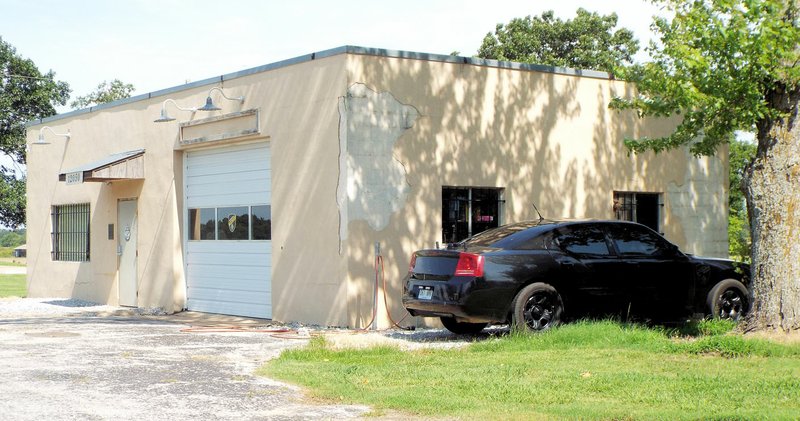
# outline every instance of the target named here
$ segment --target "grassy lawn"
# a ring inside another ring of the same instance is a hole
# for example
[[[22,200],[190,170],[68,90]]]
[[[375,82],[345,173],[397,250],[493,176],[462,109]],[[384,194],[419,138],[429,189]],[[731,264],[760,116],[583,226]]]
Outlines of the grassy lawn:
[[[10,297],[14,296],[19,297],[25,297],[27,293],[26,279],[26,275],[22,274],[17,275],[0,275],[0,297]]]
[[[390,409],[428,417],[456,417],[466,419],[727,419],[796,419],[800,414],[800,344],[789,345],[725,334],[733,326],[717,323],[702,322],[694,336],[686,336],[678,332],[605,321],[573,323],[546,333],[532,335],[512,334],[475,343],[463,349],[407,351],[384,347],[361,350],[332,350],[320,336],[304,349],[284,352],[281,357],[262,367],[260,374],[305,386],[314,397],[341,402],[368,404],[377,410]]]

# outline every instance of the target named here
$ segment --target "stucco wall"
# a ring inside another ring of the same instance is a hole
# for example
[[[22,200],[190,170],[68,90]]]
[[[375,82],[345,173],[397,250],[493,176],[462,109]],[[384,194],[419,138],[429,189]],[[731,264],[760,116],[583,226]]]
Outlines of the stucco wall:
[[[31,145],[28,155],[27,227],[30,238],[28,266],[28,294],[32,297],[73,297],[117,305],[119,301],[117,267],[117,233],[112,240],[108,239],[108,223],[117,226],[117,200],[138,198],[138,254],[137,274],[140,307],[159,307],[171,312],[182,308],[184,291],[180,234],[177,211],[180,191],[176,184],[174,168],[179,159],[173,149],[176,138],[175,131],[151,122],[158,114],[161,101],[129,103],[107,110],[59,120],[47,124],[60,133],[70,130],[72,136],[69,141],[45,132],[50,145]],[[90,260],[86,262],[51,261],[51,205],[90,203]],[[77,185],[68,185],[58,181],[58,174],[117,153],[141,148],[147,149],[144,164],[145,179],[109,182],[87,182]],[[28,144],[34,141],[43,125],[36,125],[28,128]]]
[[[368,319],[374,285],[373,244],[380,241],[385,262],[389,307],[397,320],[405,313],[400,304],[401,284],[412,250],[433,247],[441,238],[441,186],[496,187],[505,188],[504,223],[536,218],[532,203],[548,218],[594,218],[613,219],[613,191],[662,192],[665,203],[662,221],[666,237],[689,252],[718,256],[726,256],[726,158],[693,158],[684,151],[629,156],[621,141],[627,136],[656,136],[666,134],[676,122],[670,119],[640,121],[633,113],[610,111],[607,104],[613,96],[631,94],[630,87],[622,82],[593,78],[461,64],[364,55],[349,55],[348,86],[363,86],[418,111],[419,117],[393,142],[390,154],[405,171],[405,177],[394,186],[404,192],[386,224],[376,228],[367,218],[350,217],[347,221],[345,254],[348,260],[351,305],[348,320],[356,326]],[[387,112],[384,101],[359,108],[382,116]],[[344,120],[361,118],[352,107],[344,112]],[[390,325],[381,308],[379,315],[382,326]],[[375,183],[369,178],[358,181],[365,186]]]
[[[342,53],[292,62],[202,86],[190,87],[92,112],[63,117],[46,124],[59,132],[72,131],[70,142],[48,135],[51,145],[31,147],[28,157],[29,296],[69,296],[114,304],[118,302],[116,240],[107,240],[107,224],[116,223],[118,199],[139,198],[139,306],[176,311],[185,306],[183,152],[179,147],[179,123],[251,109],[258,109],[260,133],[216,143],[269,141],[272,155],[272,313],[275,320],[362,327],[368,323],[373,309],[375,243],[379,243],[384,260],[389,308],[397,320],[404,314],[400,301],[401,283],[411,252],[441,242],[442,186],[504,187],[503,223],[536,218],[532,203],[548,218],[613,218],[612,191],[662,192],[665,204],[662,222],[666,236],[689,252],[721,256],[726,254],[727,163],[724,150],[715,158],[694,159],[684,151],[630,156],[621,143],[625,136],[655,136],[669,132],[674,120],[639,121],[634,114],[607,110],[611,97],[631,93],[624,83],[602,79],[456,63]],[[54,262],[50,259],[50,204],[91,203],[92,255],[90,263]],[[145,148],[145,180],[67,185],[57,181],[58,173],[117,152]],[[211,86],[222,86],[229,96],[246,96],[244,104],[219,98],[223,111],[194,114],[167,108],[178,121],[156,124],[162,102],[169,97],[185,107],[202,105]],[[379,289],[378,327],[389,326]],[[33,143],[42,124],[29,127],[28,142]],[[193,136],[202,137],[202,126],[192,128]]]
[[[168,103],[167,110],[177,121],[155,124],[163,101],[170,97],[183,107],[201,106],[212,85],[192,88],[46,123],[59,133],[70,129],[73,138],[69,142],[47,135],[52,144],[31,146],[28,156],[28,231],[30,238],[28,268],[29,295],[33,297],[53,296],[74,297],[117,305],[118,301],[116,240],[107,240],[107,224],[116,223],[118,199],[138,198],[138,306],[178,311],[186,305],[184,266],[183,150],[178,150],[179,123],[248,109],[259,108],[261,133],[252,136],[220,142],[224,144],[269,139],[273,158],[272,167],[273,317],[278,320],[295,320],[334,325],[346,325],[344,261],[339,257],[338,216],[336,205],[338,125],[337,102],[345,85],[345,54],[238,77],[222,85],[229,96],[246,96],[244,104],[215,97],[222,110],[209,113],[179,111]],[[91,203],[91,260],[87,262],[55,262],[50,259],[50,204]],[[89,182],[69,186],[57,181],[58,173],[122,151],[145,148],[145,180],[104,183]],[[28,128],[28,144],[33,143],[43,124]]]

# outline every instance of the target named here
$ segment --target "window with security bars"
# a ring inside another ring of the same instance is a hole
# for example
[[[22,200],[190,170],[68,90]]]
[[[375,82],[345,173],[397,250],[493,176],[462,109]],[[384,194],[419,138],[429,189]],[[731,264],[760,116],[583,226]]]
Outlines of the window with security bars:
[[[89,203],[81,204],[57,205],[52,207],[51,213],[52,223],[52,249],[51,256],[53,261],[74,261],[78,262],[89,261],[90,253],[90,212]]]
[[[621,220],[637,222],[650,228],[656,232],[661,233],[661,218],[663,206],[662,194],[658,193],[622,192],[613,192],[613,198],[615,217],[617,220]]]
[[[498,227],[501,223],[504,204],[502,188],[445,187],[442,190],[442,243],[456,243],[471,236],[489,229]]]

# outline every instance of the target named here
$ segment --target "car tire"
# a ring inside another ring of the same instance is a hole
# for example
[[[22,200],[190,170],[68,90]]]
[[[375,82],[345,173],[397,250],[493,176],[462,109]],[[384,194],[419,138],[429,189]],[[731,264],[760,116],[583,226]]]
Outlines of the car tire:
[[[709,292],[707,298],[707,308],[711,317],[717,319],[729,319],[735,321],[739,321],[746,315],[749,310],[749,295],[747,289],[740,281],[733,279],[725,279],[716,284]]]
[[[451,332],[457,334],[475,334],[480,332],[486,327],[488,323],[477,323],[459,322],[455,319],[451,317],[440,317],[440,319],[445,328]]]
[[[554,287],[545,283],[533,283],[522,289],[517,295],[514,300],[512,318],[512,326],[515,330],[526,331],[543,331],[559,325],[561,321],[564,307],[562,299],[560,295]]]

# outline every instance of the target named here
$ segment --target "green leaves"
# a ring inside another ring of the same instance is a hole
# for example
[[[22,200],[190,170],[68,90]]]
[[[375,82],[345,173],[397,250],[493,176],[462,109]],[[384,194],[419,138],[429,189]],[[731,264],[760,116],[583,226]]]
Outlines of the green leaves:
[[[656,139],[625,140],[631,151],[653,150],[658,151],[689,144],[694,155],[713,155],[720,144],[729,142],[735,130],[753,131],[760,122],[781,117],[782,112],[767,101],[770,92],[797,85],[800,80],[799,60],[800,29],[795,2],[775,0],[701,0],[693,1],[661,0],[663,4],[676,15],[672,20],[656,19],[652,27],[660,36],[660,45],[651,45],[649,49],[654,62],[628,70],[624,77],[635,83],[639,93],[636,97],[616,98],[609,104],[612,109],[635,109],[641,117],[680,114],[685,118],[671,135]]]
[[[120,99],[128,98],[134,90],[134,86],[123,82],[115,78],[112,82],[104,81],[98,85],[95,91],[85,96],[80,96],[70,103],[70,107],[75,108],[85,108],[90,106],[114,101]]]
[[[478,56],[482,58],[513,61],[545,65],[598,70],[616,73],[624,66],[632,64],[632,57],[639,50],[638,42],[629,29],[614,30],[617,24],[617,14],[603,16],[579,8],[574,19],[565,21],[555,18],[553,11],[544,12],[541,16],[512,19],[507,25],[498,24],[494,33],[487,34],[478,52]]]
[[[51,71],[43,75],[31,60],[19,56],[14,48],[0,38],[0,153],[8,156],[20,163],[25,163],[25,123],[55,114],[55,105],[65,105],[70,91],[67,83],[55,80],[55,74]],[[25,220],[25,181],[12,170],[0,167],[0,223],[13,227],[23,224]]]

